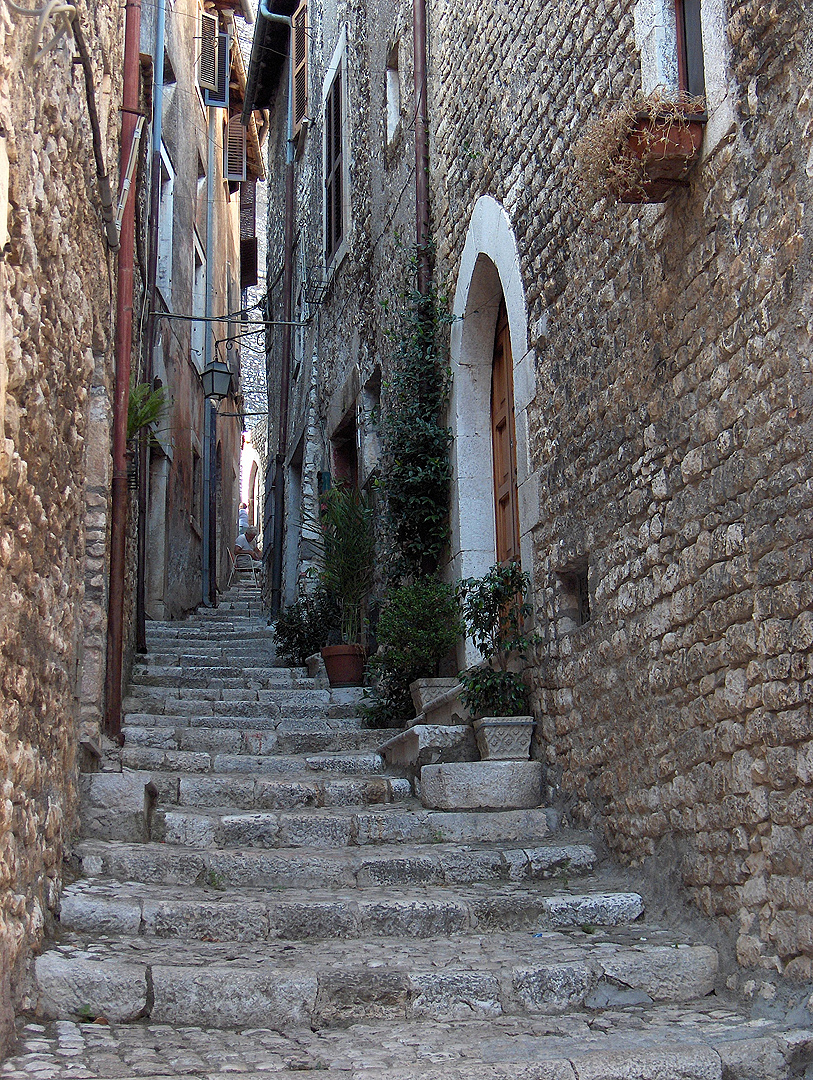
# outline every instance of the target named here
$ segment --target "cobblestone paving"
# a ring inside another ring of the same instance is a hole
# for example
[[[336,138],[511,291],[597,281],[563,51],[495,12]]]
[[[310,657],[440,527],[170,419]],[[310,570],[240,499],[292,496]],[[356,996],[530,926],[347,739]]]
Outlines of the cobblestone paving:
[[[779,1076],[780,1059],[790,1050],[813,1046],[813,1032],[794,1033],[792,1047],[770,1021],[754,1020],[744,1025],[737,1012],[716,1005],[688,1010],[684,1007],[579,1013],[548,1019],[506,1018],[485,1022],[434,1024],[358,1024],[347,1029],[313,1031],[306,1029],[283,1033],[268,1029],[221,1030],[148,1024],[115,1025],[63,1022],[20,1025],[17,1051],[0,1068],[1,1080],[51,1080],[58,1077],[91,1080],[137,1077],[147,1080],[182,1077],[253,1080],[273,1074],[279,1078],[308,1071],[328,1070],[371,1079],[379,1074],[391,1077],[524,1077],[578,1077],[600,1054],[607,1062],[622,1049],[627,1062],[631,1052],[641,1064],[664,1050],[695,1071],[652,1073],[656,1076],[709,1076],[722,1075],[722,1063],[733,1055],[750,1057],[758,1071],[750,1074],[757,1080]],[[602,1076],[647,1076],[651,1074],[613,1072],[609,1063]]]

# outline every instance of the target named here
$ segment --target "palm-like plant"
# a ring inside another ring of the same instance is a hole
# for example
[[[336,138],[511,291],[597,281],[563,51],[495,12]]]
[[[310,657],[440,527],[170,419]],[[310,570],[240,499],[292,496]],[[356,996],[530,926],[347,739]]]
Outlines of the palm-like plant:
[[[320,522],[323,563],[319,578],[327,592],[338,600],[341,612],[340,620],[342,641],[346,644],[359,644],[362,638],[364,605],[373,581],[375,544],[372,524],[373,510],[364,494],[355,488],[340,484],[326,492],[322,499]]]
[[[131,383],[128,405],[127,430],[128,443],[137,433],[162,419],[167,406],[166,394],[163,388],[153,389],[149,383],[138,383]]]

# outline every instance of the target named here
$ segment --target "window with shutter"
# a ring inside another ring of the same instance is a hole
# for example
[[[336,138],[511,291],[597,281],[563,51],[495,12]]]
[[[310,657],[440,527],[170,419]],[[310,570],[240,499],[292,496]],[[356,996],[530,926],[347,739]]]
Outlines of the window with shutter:
[[[308,85],[308,70],[307,61],[308,43],[307,0],[302,1],[292,17],[293,75],[293,137],[297,138],[301,130],[303,120],[307,112]]]
[[[246,148],[247,144],[246,129],[242,124],[240,114],[236,113],[229,120],[226,126],[224,142],[224,179],[233,182],[246,181]]]
[[[340,62],[328,92],[325,108],[325,221],[326,261],[329,262],[341,243],[344,233],[343,206],[343,188],[344,176],[342,114],[342,65]]]
[[[217,88],[214,90],[204,89],[204,103],[208,106],[223,108],[228,108],[229,100],[230,37],[228,33],[218,33],[217,63]]]
[[[200,16],[200,36],[199,40],[200,48],[198,58],[198,82],[202,89],[216,92],[218,88],[218,22],[217,17],[201,11]]]

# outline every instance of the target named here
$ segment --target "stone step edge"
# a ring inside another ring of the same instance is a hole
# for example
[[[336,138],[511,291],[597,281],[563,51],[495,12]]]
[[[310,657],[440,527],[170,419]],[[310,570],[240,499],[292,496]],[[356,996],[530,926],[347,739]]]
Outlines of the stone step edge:
[[[410,970],[333,963],[330,968],[320,968],[313,962],[298,966],[252,961],[241,967],[236,957],[230,963],[195,966],[147,961],[142,963],[70,957],[53,950],[36,957],[34,969],[38,992],[37,1013],[49,1019],[93,1013],[121,1023],[149,1017],[155,1022],[191,1022],[219,1027],[245,1026],[302,1023],[329,1025],[370,1015],[400,1020],[454,1018],[464,1007],[472,1017],[563,1014],[571,1010],[650,1005],[655,1001],[686,1002],[699,999],[714,991],[718,966],[717,953],[710,946],[626,948],[588,961],[505,963],[499,959],[473,966]]]
[[[579,927],[583,928],[627,926],[643,915],[644,902],[638,893],[601,890],[522,897],[510,891],[495,898],[481,897],[427,896],[425,892],[399,897],[358,896],[349,890],[319,899],[286,898],[284,892],[273,898],[261,898],[259,889],[233,900],[212,896],[213,888],[187,887],[183,896],[176,894],[169,899],[97,895],[93,888],[68,887],[61,895],[59,917],[62,928],[81,935],[96,933],[208,941],[215,933],[219,941],[321,940],[335,936],[335,927],[340,926],[343,938],[390,937],[406,934],[424,938],[439,938],[451,933],[480,933],[497,928],[547,930]]]

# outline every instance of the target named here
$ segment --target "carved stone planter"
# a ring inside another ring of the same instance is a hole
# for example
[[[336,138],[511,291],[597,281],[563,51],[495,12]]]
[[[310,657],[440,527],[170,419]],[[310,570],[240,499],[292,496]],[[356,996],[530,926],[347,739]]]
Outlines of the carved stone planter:
[[[534,724],[534,716],[515,716],[511,717],[484,717],[473,722],[478,748],[482,760],[528,760],[530,756],[530,747]]]

